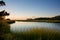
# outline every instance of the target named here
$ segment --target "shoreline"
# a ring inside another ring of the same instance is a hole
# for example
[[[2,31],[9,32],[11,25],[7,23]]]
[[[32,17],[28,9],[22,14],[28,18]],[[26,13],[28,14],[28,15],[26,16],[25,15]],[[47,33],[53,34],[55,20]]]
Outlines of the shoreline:
[[[55,23],[60,23],[60,20],[14,20],[16,21],[27,22],[44,22]]]

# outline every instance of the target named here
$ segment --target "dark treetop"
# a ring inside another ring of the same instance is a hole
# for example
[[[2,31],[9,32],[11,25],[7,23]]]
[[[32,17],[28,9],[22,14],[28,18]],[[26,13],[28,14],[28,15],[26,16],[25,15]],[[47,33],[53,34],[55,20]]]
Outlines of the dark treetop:
[[[0,12],[0,16],[8,16],[10,14],[4,11],[6,10],[4,10]]]
[[[2,1],[4,0],[0,1],[0,6],[2,6],[6,5],[4,1]]]

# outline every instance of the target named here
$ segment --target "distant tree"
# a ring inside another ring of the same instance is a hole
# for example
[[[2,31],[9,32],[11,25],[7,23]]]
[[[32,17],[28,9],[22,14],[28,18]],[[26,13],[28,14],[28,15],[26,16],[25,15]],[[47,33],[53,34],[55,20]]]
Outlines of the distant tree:
[[[52,17],[52,19],[59,20],[60,20],[60,15],[56,15],[58,16]]]
[[[33,20],[49,20],[49,18],[36,18]]]
[[[36,18],[33,20],[60,20],[60,15],[55,16],[50,18],[42,18],[44,17],[40,18]]]
[[[34,20],[32,18],[28,18],[27,20]]]

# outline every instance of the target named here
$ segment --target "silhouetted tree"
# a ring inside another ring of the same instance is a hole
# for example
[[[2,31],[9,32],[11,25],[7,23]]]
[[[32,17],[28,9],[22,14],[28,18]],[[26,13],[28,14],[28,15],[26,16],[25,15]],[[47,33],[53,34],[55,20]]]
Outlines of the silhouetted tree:
[[[60,15],[58,15],[56,16],[51,18],[55,20],[60,20]]]
[[[0,2],[0,6],[2,6],[6,5],[4,1],[2,0]]]
[[[51,18],[36,18],[33,20],[49,20]]]
[[[60,15],[55,16],[50,18],[43,18],[45,17],[40,18],[36,18],[33,20],[60,20]]]
[[[6,10],[4,10],[0,12],[0,16],[8,16],[10,14],[4,11]]]

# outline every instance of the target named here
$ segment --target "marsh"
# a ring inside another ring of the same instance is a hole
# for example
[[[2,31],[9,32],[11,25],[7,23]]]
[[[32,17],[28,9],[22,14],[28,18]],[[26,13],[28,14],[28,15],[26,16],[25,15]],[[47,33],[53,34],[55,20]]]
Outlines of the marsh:
[[[0,32],[0,36],[1,40],[60,40],[60,26],[59,28],[60,24],[60,23],[53,23],[39,22],[18,22],[11,24],[6,23],[2,22],[2,24],[0,21],[0,27],[1,25]],[[47,29],[49,30],[46,30]]]

